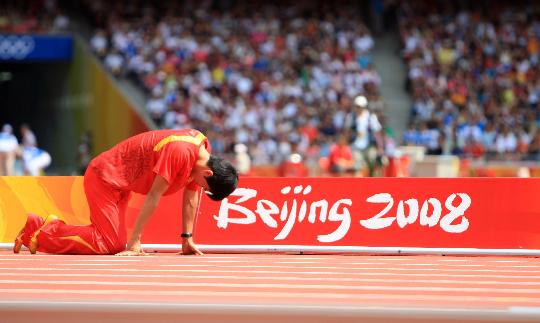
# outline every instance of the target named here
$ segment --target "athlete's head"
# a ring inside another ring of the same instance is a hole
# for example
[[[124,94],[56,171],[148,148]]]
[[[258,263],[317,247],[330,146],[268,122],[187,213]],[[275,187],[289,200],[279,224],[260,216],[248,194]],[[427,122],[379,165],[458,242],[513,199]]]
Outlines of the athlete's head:
[[[236,188],[238,184],[238,173],[234,166],[229,162],[219,157],[212,155],[210,155],[205,168],[202,172],[194,176],[194,179],[198,184],[207,189],[207,194],[212,200],[219,201],[230,195]]]
[[[229,162],[219,157],[212,155],[210,155],[207,165],[212,171],[212,176],[206,177],[206,180],[208,184],[210,193],[208,196],[215,201],[219,201],[230,195],[236,188],[238,184],[238,173],[234,166]]]

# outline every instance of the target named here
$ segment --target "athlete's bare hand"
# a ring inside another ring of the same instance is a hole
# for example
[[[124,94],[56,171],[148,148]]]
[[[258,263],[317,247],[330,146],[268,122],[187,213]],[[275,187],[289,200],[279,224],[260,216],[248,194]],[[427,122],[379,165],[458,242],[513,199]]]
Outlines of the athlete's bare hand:
[[[144,252],[144,251],[141,246],[140,241],[137,241],[131,244],[128,243],[127,249],[123,251],[116,254],[116,256],[148,256],[148,253]]]
[[[204,255],[198,248],[195,243],[194,243],[192,238],[187,238],[189,239],[183,239],[182,246],[182,255]]]
[[[130,250],[126,250],[116,254],[116,256],[148,256],[149,254],[141,250],[142,251]]]

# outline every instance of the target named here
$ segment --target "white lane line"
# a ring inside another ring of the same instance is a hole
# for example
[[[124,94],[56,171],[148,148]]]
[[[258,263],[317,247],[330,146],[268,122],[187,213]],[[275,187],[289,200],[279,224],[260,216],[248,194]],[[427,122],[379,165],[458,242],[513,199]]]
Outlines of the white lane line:
[[[459,258],[459,259],[438,256],[438,257],[431,256],[427,257],[415,256],[410,256],[418,259],[427,260],[437,262],[480,262],[485,263],[483,262],[492,263],[529,263],[533,262],[537,258],[525,257],[520,257],[522,258],[517,257],[514,259],[493,259],[486,257],[488,256],[467,257],[464,259]],[[414,258],[403,257],[401,258],[377,258],[378,261],[405,261],[409,260]]]
[[[159,261],[162,259],[156,258],[150,258],[151,256],[146,257],[130,257],[126,259],[128,257],[114,257],[117,258],[112,260],[106,259],[91,259],[87,260],[81,259],[58,259],[55,261],[48,261],[47,264],[70,263],[91,265],[93,263],[98,263],[119,265],[133,263],[140,263],[150,265],[157,263],[171,263],[194,262],[194,259],[178,259],[173,262],[169,261]],[[261,263],[261,260],[215,260],[204,257],[195,261],[201,264],[208,263]],[[41,259],[10,259],[8,260],[0,260],[0,265],[7,265],[16,262],[23,262],[20,260],[26,260],[34,262],[41,262]],[[296,261],[287,262],[277,261],[271,260],[266,263],[294,263],[317,264],[324,264],[328,261],[323,262],[311,261],[302,261],[294,262]],[[384,263],[373,263],[383,265]],[[348,264],[346,263],[338,263],[341,264]]]
[[[320,262],[304,261],[277,261],[273,263],[280,264],[320,264]],[[344,263],[339,263],[342,264]]]
[[[94,259],[54,259],[49,263],[54,263],[60,261],[67,261],[88,262],[107,262],[111,263],[122,262],[144,262],[146,257],[110,257],[112,258]],[[41,258],[37,259],[27,258],[19,258],[15,257],[10,259],[0,259],[0,263],[3,262],[15,262],[28,261],[41,262],[45,259]]]
[[[356,263],[361,259],[360,263],[400,262],[402,261],[408,263],[421,260],[427,264],[440,263],[472,263],[475,265],[481,265],[487,263],[513,263],[534,264],[537,262],[529,260],[530,258],[511,260],[501,260],[485,259],[482,257],[474,257],[466,259],[454,259],[415,257],[412,256],[398,259],[390,258],[380,258],[372,256],[362,256],[350,257],[342,256],[320,257],[316,258],[304,256],[286,255],[267,255],[263,257],[249,257],[249,255],[239,256],[221,256],[217,257],[209,255],[202,257],[198,257],[199,260],[204,261],[209,259],[216,260],[227,260],[243,262],[258,261],[266,260],[279,262],[282,261],[286,262],[290,261],[299,262],[310,262],[319,263],[319,259],[323,262],[333,262],[341,264],[352,264]],[[20,254],[7,257],[0,257],[0,261],[31,261],[39,259],[46,259],[54,261],[60,260],[67,261],[89,262],[144,261],[148,260],[149,258],[169,261],[172,260],[187,260],[185,257],[173,255],[169,256],[159,256],[151,254],[147,257],[132,257],[98,256],[88,255],[88,256],[64,255],[21,255]],[[192,260],[193,256],[188,259]]]
[[[143,273],[161,272],[184,273],[188,272],[203,273],[226,273],[259,274],[271,274],[275,275],[282,274],[292,274],[315,275],[319,276],[323,275],[348,276],[398,276],[425,277],[427,273],[411,273],[412,269],[406,270],[395,270],[404,272],[395,273],[389,272],[361,272],[357,271],[349,272],[327,271],[289,271],[267,270],[233,270],[220,267],[213,269],[146,269],[124,268],[77,268],[55,267],[29,268],[23,267],[9,267],[5,268],[0,268],[0,270],[5,270],[9,272],[18,271],[36,271],[40,272],[49,271],[72,271],[123,272],[132,272]],[[445,274],[434,272],[427,274],[431,277],[469,277],[481,279],[486,277],[512,279],[540,279],[540,275],[516,275],[513,273],[523,273],[523,271],[500,271],[492,270],[492,272],[501,273],[509,273],[509,275],[501,275],[485,274],[486,270],[439,270],[439,272],[463,272],[468,274]],[[480,272],[477,274],[470,274],[471,272]]]
[[[126,259],[100,261],[96,260],[89,261],[75,260],[67,262],[58,262],[42,264],[48,266],[108,266],[112,265],[117,266],[130,266],[134,263],[150,266],[177,267],[215,267],[221,264],[227,264],[228,267],[239,268],[298,268],[298,266],[287,266],[285,265],[304,264],[318,264],[322,265],[325,263],[309,262],[300,262],[288,261],[290,262],[279,261],[271,262],[267,265],[237,265],[229,266],[228,264],[243,263],[250,263],[255,261],[235,260],[209,260],[201,259],[200,263],[160,263],[159,261],[150,263],[146,260],[138,260],[142,258],[138,258],[134,260]],[[540,273],[540,265],[501,265],[463,264],[443,265],[431,263],[411,263],[413,264],[404,263],[391,267],[387,266],[382,269],[387,270],[455,270],[452,268],[491,268],[496,267],[496,269],[488,269],[491,271],[497,271],[512,272],[504,269],[511,268],[531,268],[539,270],[521,270],[518,272],[535,272]],[[342,267],[345,266],[379,266],[388,264],[380,262],[354,262],[352,263],[332,263],[337,266],[302,266],[302,268],[309,269],[328,269],[349,270],[366,269],[355,267]],[[0,265],[9,265],[17,261],[12,259],[11,262],[5,262],[0,261]],[[417,268],[405,269],[402,267],[419,267]],[[185,261],[192,261],[192,258]],[[435,268],[426,268],[428,267],[437,267]],[[373,268],[378,270],[380,268]]]
[[[40,260],[44,259],[56,261],[60,260],[69,261],[93,262],[96,261],[137,261],[152,258],[153,261],[157,259],[170,261],[171,259],[178,260],[195,258],[193,257],[187,257],[179,255],[172,255],[168,256],[160,255],[156,255],[151,253],[146,257],[121,257],[109,255],[96,256],[94,255],[81,256],[73,255],[56,255],[52,254],[36,255],[23,255],[19,254],[4,258],[0,257],[0,261],[17,261],[26,260],[30,261],[39,259]],[[240,261],[259,261],[268,259],[269,261],[276,260],[288,260],[297,258],[303,260],[316,260],[331,261],[338,258],[336,256],[325,258],[317,258],[302,256],[290,256],[270,255],[263,257],[253,257],[243,256],[239,257],[231,256],[221,256],[217,257],[208,255],[204,255],[204,257],[198,257],[201,259],[214,259],[218,260],[223,259],[232,259]]]
[[[424,286],[420,287],[416,286],[386,286],[382,285],[360,286],[321,284],[296,284],[292,282],[288,284],[272,283],[249,283],[251,284],[239,283],[191,282],[158,282],[136,281],[122,281],[110,282],[82,280],[80,281],[56,280],[10,280],[0,279],[0,284],[14,284],[67,285],[106,286],[140,286],[163,287],[225,288],[250,289],[254,288],[275,289],[313,289],[336,290],[373,291],[399,291],[406,292],[410,291],[423,292],[447,292],[488,293],[528,294],[536,294],[540,302],[540,289],[516,288],[494,288],[472,287],[448,287]]]
[[[192,263],[182,264],[172,264],[148,263],[144,267],[168,267],[189,268],[194,267],[217,268],[260,268],[293,269],[321,269],[347,271],[366,270],[382,270],[386,271],[390,270],[401,271],[431,271],[464,272],[496,272],[519,273],[540,273],[540,266],[531,266],[534,268],[538,268],[538,270],[509,270],[505,268],[531,268],[528,266],[496,266],[496,269],[461,269],[462,268],[479,268],[475,266],[471,267],[466,265],[460,265],[446,266],[442,267],[435,264],[428,264],[437,268],[427,268],[427,266],[416,266],[420,268],[406,268],[402,263],[397,267],[357,267],[335,266],[293,266],[271,265],[228,265],[222,266],[209,263],[204,263],[196,264]],[[81,266],[88,267],[98,267],[111,266],[111,263],[55,263],[54,266],[73,266],[76,268]],[[130,263],[119,263],[114,266],[130,266]],[[377,264],[367,263],[363,265],[375,265]],[[10,265],[8,264],[2,264],[0,261],[0,265]],[[459,267],[457,268],[448,268],[450,267]],[[493,266],[488,267],[492,268]]]
[[[87,262],[79,263],[83,260],[75,260],[72,262],[50,262],[45,265],[76,266],[107,266],[112,264],[128,266],[137,263],[146,266],[153,266],[157,265],[164,266],[177,266],[181,267],[190,266],[206,266],[212,264],[256,263],[262,263],[251,260],[247,261],[241,260],[210,260],[206,261],[203,259],[197,263],[193,263],[192,259],[186,260],[189,264],[183,263],[174,263],[148,262],[146,256],[144,261],[139,258],[135,260],[109,260],[105,261],[93,260]],[[449,265],[445,264],[429,263],[407,263],[397,264],[393,264],[400,267],[408,266],[409,267],[437,267],[442,269],[456,267],[475,267],[479,268],[486,267],[491,268],[495,265],[481,264],[453,264]],[[324,265],[329,262],[285,261],[270,261],[268,266],[273,266],[281,264],[287,265],[302,264]],[[382,262],[363,262],[339,263],[332,264],[343,266],[357,265],[364,266],[383,266],[389,264]],[[534,268],[540,270],[540,264],[536,265],[497,265],[496,268]],[[0,265],[9,265],[10,262],[3,263],[1,260]],[[311,266],[306,268],[325,268]],[[245,265],[245,267],[252,267],[252,265]],[[265,265],[255,265],[261,267]]]
[[[323,301],[329,299],[343,299],[356,302],[361,300],[372,301],[376,300],[416,302],[427,301],[433,301],[439,304],[444,301],[453,301],[463,304],[468,304],[481,303],[484,308],[487,302],[493,303],[512,304],[516,303],[521,304],[526,302],[540,304],[540,300],[536,297],[514,296],[507,297],[503,296],[496,296],[482,295],[478,296],[462,295],[434,295],[370,294],[332,293],[308,292],[283,292],[261,291],[251,292],[225,291],[190,291],[138,290],[97,290],[87,289],[81,290],[59,289],[43,289],[39,288],[19,289],[21,288],[14,289],[0,288],[0,297],[5,295],[9,296],[15,294],[28,294],[36,298],[35,294],[78,295],[99,295],[102,297],[110,297],[111,295],[132,296],[142,296],[147,298],[153,296],[198,296],[211,298],[215,299],[225,297],[242,297],[251,300],[255,300],[263,298],[276,298],[280,301],[284,301],[283,299],[317,299]],[[153,300],[147,300],[150,304]]]
[[[369,283],[382,283],[389,282],[398,283],[447,284],[482,285],[499,285],[522,286],[540,285],[540,281],[534,282],[526,281],[528,282],[501,281],[491,280],[487,281],[450,279],[398,279],[389,277],[383,278],[364,278],[320,277],[286,276],[277,276],[269,277],[237,275],[205,275],[167,274],[163,275],[147,274],[143,275],[135,274],[107,274],[103,273],[97,274],[83,274],[61,273],[25,273],[23,277],[56,277],[65,278],[69,277],[82,278],[89,278],[93,277],[104,278],[121,278],[125,279],[134,278],[140,278],[147,279],[151,278],[168,279],[181,279],[185,280],[196,279],[241,280],[252,280],[259,281],[263,280],[276,281],[287,281],[291,280],[296,281],[330,282]],[[21,273],[1,273],[1,277],[21,277]],[[418,277],[425,277],[425,275],[418,275]]]
[[[495,269],[467,269],[440,267],[435,265],[431,265],[438,268],[404,268],[400,265],[399,267],[352,267],[330,266],[291,266],[269,265],[231,265],[227,268],[268,268],[310,269],[346,270],[385,270],[408,271],[441,271],[472,272],[516,272],[523,273],[527,272],[534,273],[540,273],[540,267],[536,270],[510,270],[502,269],[506,267],[498,266]],[[215,267],[214,265],[202,264],[160,264],[159,267]],[[66,266],[73,265],[82,266],[86,264],[55,264],[58,265]],[[507,267],[511,269],[516,267]]]

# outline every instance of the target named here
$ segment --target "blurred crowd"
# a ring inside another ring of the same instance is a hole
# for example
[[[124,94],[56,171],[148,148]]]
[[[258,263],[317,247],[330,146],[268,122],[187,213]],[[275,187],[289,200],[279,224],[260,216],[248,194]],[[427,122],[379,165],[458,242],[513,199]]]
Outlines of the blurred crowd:
[[[65,31],[69,26],[70,21],[68,17],[59,7],[56,0],[34,0],[30,1],[12,0],[2,0],[0,3],[0,33],[14,33],[18,34],[29,33],[51,33]]]
[[[300,156],[308,166],[324,164],[328,170],[358,171],[364,161],[365,151],[372,142],[382,143],[380,136],[384,125],[383,103],[379,93],[380,77],[373,67],[370,55],[374,45],[373,37],[363,22],[364,11],[355,3],[336,6],[325,2],[299,1],[279,5],[258,1],[219,1],[145,2],[143,6],[131,1],[88,0],[86,4],[97,30],[90,41],[92,49],[115,76],[133,79],[149,96],[146,107],[155,122],[161,127],[174,128],[194,127],[205,131],[211,140],[214,152],[248,155],[250,165],[278,165]],[[343,141],[355,159],[350,165],[342,167],[336,164],[336,143]],[[382,145],[376,147],[374,155],[381,156]],[[354,104],[358,96],[362,97],[361,104]]]
[[[35,176],[42,175],[44,171],[51,163],[51,156],[45,150],[38,148],[35,134],[27,124],[22,124],[19,129],[20,133],[20,140],[15,136],[13,128],[10,124],[4,124],[0,132],[0,176],[27,175]],[[17,167],[17,161],[20,161],[20,167]]]
[[[539,113],[540,83],[540,3],[536,1],[489,1],[467,2],[441,1],[402,1],[399,14],[399,25],[403,52],[408,68],[407,85],[413,100],[411,123],[403,138],[406,144],[425,146],[430,154],[455,154],[472,158],[487,159],[522,160],[527,159],[538,160],[540,151]]]

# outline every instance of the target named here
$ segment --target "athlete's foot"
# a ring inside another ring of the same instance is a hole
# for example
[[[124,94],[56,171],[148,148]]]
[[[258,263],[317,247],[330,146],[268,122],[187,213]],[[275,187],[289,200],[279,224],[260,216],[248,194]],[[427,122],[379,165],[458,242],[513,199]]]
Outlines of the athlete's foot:
[[[38,246],[38,242],[37,238],[42,228],[43,228],[48,224],[55,220],[58,220],[58,217],[56,215],[50,214],[45,220],[41,227],[33,233],[32,237],[31,237],[29,242],[28,249],[29,249],[31,254],[35,254],[37,252]]]
[[[13,248],[13,252],[16,254],[18,254],[23,244],[23,242],[22,238],[24,234],[25,231],[24,230],[25,228],[23,227],[15,239]]]

